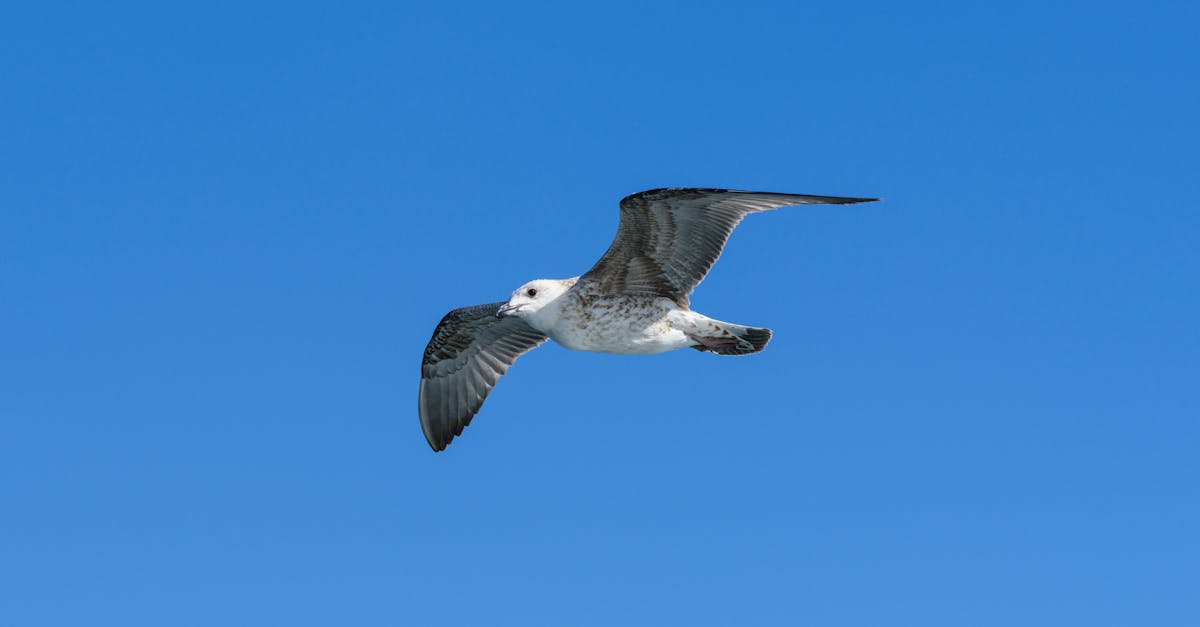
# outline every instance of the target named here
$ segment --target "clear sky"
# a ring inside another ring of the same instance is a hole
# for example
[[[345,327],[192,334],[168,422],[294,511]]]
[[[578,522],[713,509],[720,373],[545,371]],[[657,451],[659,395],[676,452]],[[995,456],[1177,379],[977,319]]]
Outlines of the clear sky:
[[[1200,98],[1196,3],[721,3],[549,5],[145,3],[7,3],[0,29],[0,621],[14,626],[447,625],[1195,626],[1200,623],[1200,214],[1196,211]],[[651,357],[598,355],[545,346],[518,361],[463,436],[441,455],[429,451],[415,413],[421,351],[442,314],[455,307],[503,299],[523,281],[581,274],[610,244],[622,195],[664,185],[884,197],[872,205],[796,208],[749,217],[692,300],[699,312],[776,332],[765,353],[737,359],[686,351]]]

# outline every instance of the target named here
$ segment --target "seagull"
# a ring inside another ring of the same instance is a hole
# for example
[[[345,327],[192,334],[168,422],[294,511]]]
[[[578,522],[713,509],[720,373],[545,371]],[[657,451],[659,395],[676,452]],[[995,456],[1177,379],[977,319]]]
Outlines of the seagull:
[[[762,351],[771,337],[772,331],[715,320],[690,309],[689,295],[714,265],[734,227],[747,215],[794,205],[861,203],[879,199],[788,194],[702,188],[660,188],[634,194],[621,199],[618,233],[608,250],[588,272],[574,278],[533,280],[521,286],[505,301],[454,309],[439,322],[424,352],[417,407],[424,436],[434,451],[442,451],[469,424],[498,380],[520,356],[551,339],[568,349],[617,354],[655,354],[687,347],[720,355],[746,355]]]

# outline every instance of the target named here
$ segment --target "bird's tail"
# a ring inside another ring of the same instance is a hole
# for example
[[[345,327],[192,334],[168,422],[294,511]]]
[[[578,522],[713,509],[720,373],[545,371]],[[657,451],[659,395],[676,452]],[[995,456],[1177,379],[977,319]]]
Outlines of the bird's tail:
[[[689,334],[690,338],[698,343],[692,347],[697,350],[716,353],[722,355],[745,355],[762,351],[773,335],[770,329],[749,327],[723,322],[714,321],[716,329],[716,333]]]

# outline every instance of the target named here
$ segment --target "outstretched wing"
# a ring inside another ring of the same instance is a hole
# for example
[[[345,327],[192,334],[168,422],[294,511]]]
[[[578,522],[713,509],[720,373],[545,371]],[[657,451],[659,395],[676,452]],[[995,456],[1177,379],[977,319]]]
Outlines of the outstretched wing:
[[[513,316],[498,318],[496,314],[503,302],[456,309],[447,314],[437,326],[424,352],[418,407],[422,429],[431,447],[436,451],[442,451],[454,437],[460,434],[480,408],[491,389],[517,358],[547,340],[547,336],[531,327],[521,319]]]
[[[698,188],[667,188],[646,191],[628,196],[620,202],[620,220],[618,232],[611,246],[594,267],[581,277],[580,282],[593,282],[603,293],[627,293],[650,294],[670,298],[682,306],[688,306],[688,295],[700,283],[719,256],[734,227],[748,214],[799,204],[845,204],[871,201],[878,199],[786,194]]]

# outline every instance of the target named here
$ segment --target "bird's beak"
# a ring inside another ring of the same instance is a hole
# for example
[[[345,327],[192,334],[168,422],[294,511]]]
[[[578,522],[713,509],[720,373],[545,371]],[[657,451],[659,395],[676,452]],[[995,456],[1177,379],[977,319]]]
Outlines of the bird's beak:
[[[506,303],[506,304],[500,306],[496,313],[496,318],[502,318],[506,316],[511,312],[519,308],[519,305],[516,306],[510,305]]]

